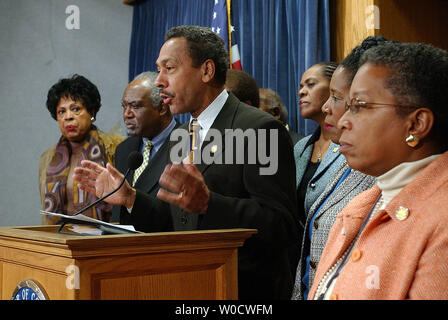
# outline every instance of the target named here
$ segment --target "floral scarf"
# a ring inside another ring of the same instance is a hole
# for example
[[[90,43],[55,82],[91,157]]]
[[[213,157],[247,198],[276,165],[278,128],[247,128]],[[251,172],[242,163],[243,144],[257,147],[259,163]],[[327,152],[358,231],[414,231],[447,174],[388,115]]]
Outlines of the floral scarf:
[[[61,137],[55,149],[55,152],[49,165],[46,171],[44,210],[71,215],[75,212],[66,212],[67,205],[67,201],[73,201],[73,207],[77,211],[85,207],[97,199],[95,195],[86,192],[78,188],[77,181],[73,181],[73,199],[67,199],[67,193],[66,191],[68,175],[70,171],[70,158],[72,153],[69,141],[65,137]],[[81,155],[77,166],[80,166],[81,160],[90,160],[105,166],[110,160],[107,155],[103,141],[100,138],[96,127],[93,125],[82,147]],[[84,212],[83,214],[103,221],[110,221],[112,206],[104,202],[101,202]],[[47,218],[47,224],[60,224],[58,217]]]

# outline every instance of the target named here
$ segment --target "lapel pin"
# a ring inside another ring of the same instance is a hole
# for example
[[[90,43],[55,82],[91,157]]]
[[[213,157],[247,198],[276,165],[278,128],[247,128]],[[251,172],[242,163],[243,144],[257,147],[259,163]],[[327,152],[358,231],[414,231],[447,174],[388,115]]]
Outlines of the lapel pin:
[[[405,220],[408,217],[409,213],[409,209],[401,206],[399,207],[398,207],[395,213],[396,218],[401,221]]]
[[[334,147],[333,150],[334,153],[338,151],[340,149],[338,147]]]

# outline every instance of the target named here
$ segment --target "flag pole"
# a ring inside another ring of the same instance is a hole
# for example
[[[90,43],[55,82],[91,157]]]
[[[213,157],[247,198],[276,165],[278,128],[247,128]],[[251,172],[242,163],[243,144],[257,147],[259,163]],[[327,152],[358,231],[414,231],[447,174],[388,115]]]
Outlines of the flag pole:
[[[229,59],[230,69],[232,69],[232,62],[231,49],[232,45],[231,36],[231,15],[230,17],[231,11],[231,0],[226,0],[227,8],[228,29],[228,37],[229,41],[228,46],[229,46],[228,50],[229,54]]]

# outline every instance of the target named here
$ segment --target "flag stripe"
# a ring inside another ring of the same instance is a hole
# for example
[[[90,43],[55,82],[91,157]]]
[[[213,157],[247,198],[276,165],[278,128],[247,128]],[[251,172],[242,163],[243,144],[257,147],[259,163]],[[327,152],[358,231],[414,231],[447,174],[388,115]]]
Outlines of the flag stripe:
[[[231,0],[214,0],[214,5],[212,14],[212,18],[211,29],[216,33],[223,39],[229,55],[230,68],[243,70],[240,61],[240,56],[238,50],[238,46],[232,40],[232,33],[234,29],[231,25]]]

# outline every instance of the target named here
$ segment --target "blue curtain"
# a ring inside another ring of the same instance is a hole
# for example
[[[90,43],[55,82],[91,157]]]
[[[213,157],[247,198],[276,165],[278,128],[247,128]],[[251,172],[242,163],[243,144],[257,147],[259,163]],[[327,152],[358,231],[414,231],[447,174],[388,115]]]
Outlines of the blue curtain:
[[[329,0],[232,0],[232,23],[237,31],[232,35],[238,44],[243,69],[255,78],[260,88],[271,88],[281,96],[288,109],[288,123],[292,129],[306,135],[312,133],[317,125],[314,121],[303,119],[298,108],[298,93],[301,74],[316,62],[329,60],[330,54],[329,27]],[[154,71],[159,50],[164,41],[164,35],[169,28],[178,25],[192,25],[211,26],[213,0],[149,0],[134,5],[133,24],[130,51],[129,76],[130,81],[138,74],[146,70]],[[177,115],[177,119],[183,122],[189,119],[189,115]]]

